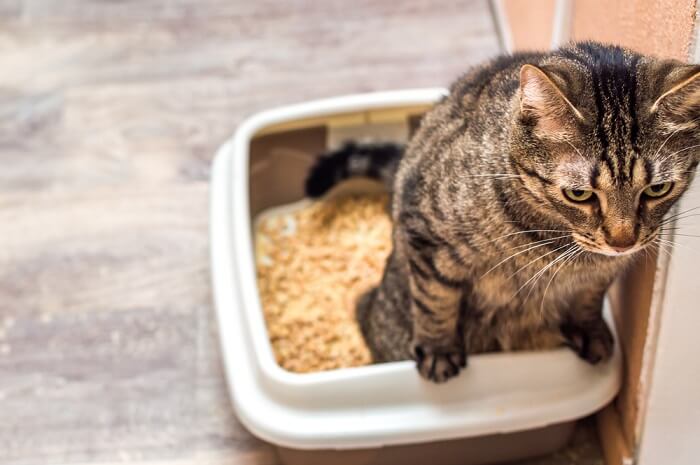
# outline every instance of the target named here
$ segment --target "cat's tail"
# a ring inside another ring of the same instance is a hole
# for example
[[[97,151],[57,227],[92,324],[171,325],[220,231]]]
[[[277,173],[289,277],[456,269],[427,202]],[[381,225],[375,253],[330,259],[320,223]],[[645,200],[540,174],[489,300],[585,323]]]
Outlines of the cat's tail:
[[[305,191],[307,196],[314,198],[320,197],[337,184],[347,179],[357,177],[364,177],[378,180],[386,186],[387,190],[391,191],[394,177],[404,150],[404,146],[392,143],[357,144],[349,142],[340,148],[329,152],[322,155],[311,168],[305,183]]]

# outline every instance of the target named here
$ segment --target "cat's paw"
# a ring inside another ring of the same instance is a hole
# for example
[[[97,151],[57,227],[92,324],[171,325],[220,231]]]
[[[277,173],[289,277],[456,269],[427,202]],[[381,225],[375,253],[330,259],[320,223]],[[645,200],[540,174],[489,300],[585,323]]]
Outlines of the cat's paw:
[[[438,347],[434,347],[428,344],[415,343],[413,346],[413,352],[416,362],[417,368],[421,376],[436,383],[442,383],[457,375],[462,368],[466,367],[467,363],[467,358],[465,348],[453,347],[448,348]]]
[[[578,356],[592,364],[596,364],[600,362],[609,360],[613,354],[614,346],[614,338],[608,326],[602,319],[597,322],[592,324],[567,323],[561,326],[562,333],[566,339],[567,345],[579,355]]]

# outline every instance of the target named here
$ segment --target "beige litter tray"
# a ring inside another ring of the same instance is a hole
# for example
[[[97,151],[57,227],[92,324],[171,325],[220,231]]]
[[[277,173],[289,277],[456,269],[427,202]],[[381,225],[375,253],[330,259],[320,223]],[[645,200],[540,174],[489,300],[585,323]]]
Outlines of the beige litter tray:
[[[299,374],[283,370],[274,360],[257,291],[252,231],[254,218],[264,210],[302,200],[305,174],[318,153],[345,140],[369,137],[405,141],[425,110],[445,92],[441,89],[424,89],[350,96],[302,104],[261,113],[245,121],[217,153],[212,174],[211,212],[211,256],[215,300],[225,367],[233,406],[241,422],[257,436],[275,445],[284,464],[482,464],[519,459],[553,452],[567,443],[576,420],[601,408],[615,396],[620,386],[621,356],[617,349],[611,362],[591,367],[566,348],[554,351],[472,355],[468,369],[446,384],[436,385],[420,379],[411,361]],[[369,187],[361,182],[345,188],[356,191]]]

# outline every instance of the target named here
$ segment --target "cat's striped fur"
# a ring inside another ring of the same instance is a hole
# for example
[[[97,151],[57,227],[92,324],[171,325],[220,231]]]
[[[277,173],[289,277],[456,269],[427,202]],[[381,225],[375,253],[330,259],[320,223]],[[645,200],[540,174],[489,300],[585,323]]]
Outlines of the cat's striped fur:
[[[328,154],[312,171],[306,189],[318,196],[344,177],[368,174],[386,179],[392,192],[393,248],[381,284],[364,296],[358,306],[358,319],[376,362],[415,358],[421,375],[439,383],[457,374],[466,363],[466,353],[500,350],[551,348],[566,343],[592,364],[608,358],[612,350],[612,336],[601,316],[602,298],[614,278],[648,245],[657,240],[664,216],[690,183],[699,159],[700,67],[652,58],[625,49],[588,42],[570,45],[554,52],[505,55],[467,73],[452,86],[449,94],[427,114],[406,149],[349,146],[340,152]],[[667,194],[652,198],[668,185],[672,183]]]

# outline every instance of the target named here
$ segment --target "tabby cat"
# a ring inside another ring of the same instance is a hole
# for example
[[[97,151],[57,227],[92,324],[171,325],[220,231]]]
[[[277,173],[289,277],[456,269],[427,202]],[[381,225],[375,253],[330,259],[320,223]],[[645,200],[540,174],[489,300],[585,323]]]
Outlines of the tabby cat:
[[[358,301],[357,318],[376,362],[414,358],[421,376],[442,383],[466,366],[466,354],[495,350],[544,349],[568,344],[582,358],[594,364],[610,358],[614,341],[601,313],[603,297],[615,277],[667,233],[665,215],[688,187],[700,158],[700,66],[648,57],[620,47],[584,41],[547,53],[521,53],[500,57],[468,72],[450,87],[449,94],[425,115],[418,130],[405,148],[389,144],[349,145],[320,157],[305,183],[308,196],[319,197],[340,181],[360,175],[384,181],[392,194],[393,246],[381,283]]]

